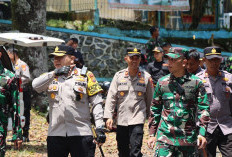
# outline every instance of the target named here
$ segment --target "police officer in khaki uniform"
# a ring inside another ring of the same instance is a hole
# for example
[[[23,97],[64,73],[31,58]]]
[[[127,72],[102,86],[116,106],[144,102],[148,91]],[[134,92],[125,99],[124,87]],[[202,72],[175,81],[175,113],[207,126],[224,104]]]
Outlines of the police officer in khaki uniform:
[[[204,83],[210,105],[210,117],[211,119],[207,129],[206,140],[207,138],[207,151],[208,157],[216,157],[216,151],[217,147],[218,147],[222,155],[226,157],[232,156],[232,89],[232,75],[226,71],[219,70],[220,65],[222,58],[221,53],[221,49],[218,47],[208,47],[204,49],[204,59],[207,69],[204,71],[197,74],[198,77],[201,78],[203,83]]]
[[[150,107],[152,99],[153,93],[153,83],[150,75],[146,72],[139,69],[139,64],[141,59],[141,55],[140,50],[128,48],[125,60],[128,64],[128,68],[122,70],[116,73],[111,83],[108,93],[106,101],[104,114],[104,118],[107,119],[106,123],[107,129],[112,129],[113,119],[112,120],[115,107],[117,104],[117,132],[116,136],[118,147],[119,157],[138,157],[142,156],[141,149],[143,137],[143,131],[144,123],[150,112]]]
[[[18,50],[14,48],[15,49],[10,49],[8,50],[8,54],[13,64],[14,64],[15,72],[16,77],[19,77],[22,81],[23,96],[24,106],[25,125],[23,128],[23,141],[25,142],[29,142],[29,138],[30,120],[31,100],[30,84],[29,84],[31,77],[30,79],[30,74],[29,67],[26,63],[19,58],[18,54]]]
[[[85,157],[93,157],[95,153],[95,145],[93,142],[93,138],[91,130],[90,113],[90,104],[93,104],[92,110],[96,128],[96,132],[98,136],[97,141],[99,143],[104,143],[106,138],[103,130],[104,124],[103,119],[102,98],[99,92],[102,90],[95,78],[92,72],[88,71],[85,76],[80,74],[81,69],[74,67],[75,51],[71,46],[59,45],[61,46],[56,47],[54,52],[49,55],[49,57],[54,57],[54,65],[56,69],[54,71],[48,72],[34,79],[32,83],[33,88],[38,92],[46,91],[49,99],[49,125],[47,142],[48,156],[51,157],[63,157],[68,156],[69,152],[74,157],[78,156]]]

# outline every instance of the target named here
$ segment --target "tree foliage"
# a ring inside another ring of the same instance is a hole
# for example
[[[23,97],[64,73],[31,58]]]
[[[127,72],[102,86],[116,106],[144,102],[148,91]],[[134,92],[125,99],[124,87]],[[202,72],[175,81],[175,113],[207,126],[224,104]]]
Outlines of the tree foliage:
[[[189,28],[190,30],[197,29],[198,26],[200,21],[203,16],[207,2],[209,1],[207,0],[190,0],[190,4],[192,16],[192,23]]]

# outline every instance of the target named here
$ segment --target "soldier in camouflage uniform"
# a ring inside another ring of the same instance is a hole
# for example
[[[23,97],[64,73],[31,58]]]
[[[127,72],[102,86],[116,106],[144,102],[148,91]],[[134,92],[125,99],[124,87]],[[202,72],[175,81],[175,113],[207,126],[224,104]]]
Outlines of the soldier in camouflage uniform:
[[[163,43],[163,39],[159,37],[159,28],[155,26],[154,26],[150,28],[150,31],[151,37],[147,43],[146,44],[146,52],[148,63],[152,62],[153,60],[154,62],[154,58],[152,50],[156,47],[161,47],[162,43]]]
[[[13,136],[12,140],[15,144],[16,147],[19,148],[22,142],[22,132],[19,121],[20,120],[18,116],[20,112],[19,101],[19,96],[17,83],[17,79],[15,79],[15,75],[11,72],[3,67],[1,63],[0,64],[0,86],[1,90],[0,95],[0,142],[0,155],[1,157],[5,156],[6,146],[7,127],[8,123],[8,118],[12,117],[13,125]],[[2,52],[0,52],[0,57],[2,56]]]
[[[22,84],[21,87],[23,90],[24,111],[25,121],[25,125],[23,128],[23,141],[25,142],[29,142],[29,137],[30,119],[31,101],[31,95],[30,86],[31,86],[29,82],[30,82],[30,75],[29,66],[23,61],[19,58],[18,54],[18,50],[14,48],[15,49],[10,48],[9,50],[8,48],[8,54],[15,68],[15,75],[21,79],[22,80]]]
[[[150,148],[154,148],[155,139],[155,135],[157,131],[157,141],[155,151],[155,156],[171,157],[172,156],[182,156],[186,157],[197,156],[197,141],[199,142],[198,145],[199,148],[204,148],[206,144],[205,136],[207,123],[209,122],[209,103],[207,100],[207,94],[205,90],[204,86],[200,79],[194,75],[187,73],[185,66],[187,61],[185,58],[188,52],[186,49],[178,48],[172,48],[172,50],[167,54],[170,74],[163,77],[157,83],[153,98],[153,102],[151,108],[151,112],[149,120],[149,131],[150,137],[148,141],[148,145]],[[199,130],[197,130],[196,121],[196,115],[198,116],[199,122]]]

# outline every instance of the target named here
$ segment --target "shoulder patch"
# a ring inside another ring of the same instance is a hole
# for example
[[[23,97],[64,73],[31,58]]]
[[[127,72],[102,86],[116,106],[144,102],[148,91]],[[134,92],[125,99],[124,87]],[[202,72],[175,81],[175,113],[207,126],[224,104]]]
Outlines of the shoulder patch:
[[[24,64],[22,65],[21,66],[22,70],[25,71],[26,71],[26,67],[28,67]]]
[[[88,81],[87,86],[87,94],[90,96],[94,95],[99,92],[103,90],[102,89],[100,85],[98,83],[95,77],[92,72],[88,71],[87,74]]]

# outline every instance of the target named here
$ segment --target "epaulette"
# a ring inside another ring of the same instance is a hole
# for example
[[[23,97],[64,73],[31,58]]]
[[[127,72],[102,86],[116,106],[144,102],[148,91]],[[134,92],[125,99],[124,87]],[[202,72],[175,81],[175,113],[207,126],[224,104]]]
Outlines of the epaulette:
[[[166,81],[170,80],[170,74],[169,74],[165,76],[164,76],[159,79],[161,81]]]
[[[42,73],[40,76],[47,74],[47,71],[46,73]]]
[[[85,66],[83,66],[81,70],[81,71],[80,75],[85,76],[86,76],[88,71],[86,70],[89,69]]]
[[[126,69],[123,69],[117,72],[118,73],[124,73]]]
[[[232,74],[227,71],[223,70],[221,72],[225,73],[226,74],[230,74],[228,75]]]
[[[202,71],[198,73],[197,72],[196,76],[200,76],[204,74],[205,71]]]

